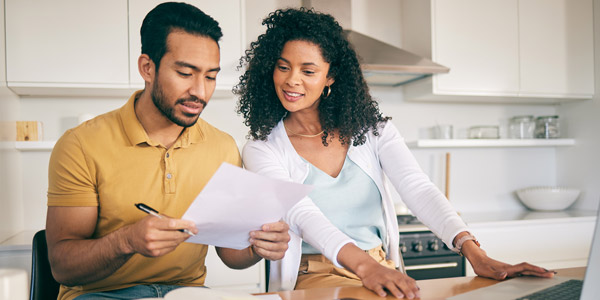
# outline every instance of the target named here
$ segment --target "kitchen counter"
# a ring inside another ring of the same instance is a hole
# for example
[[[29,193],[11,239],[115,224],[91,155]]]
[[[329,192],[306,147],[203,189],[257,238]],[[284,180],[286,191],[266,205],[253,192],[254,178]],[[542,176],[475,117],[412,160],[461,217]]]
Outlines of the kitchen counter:
[[[469,227],[473,226],[478,228],[514,225],[544,224],[562,222],[595,222],[597,213],[596,211],[584,210],[544,211],[518,210],[511,211],[485,212],[479,212],[459,213],[462,219],[466,222]],[[399,232],[425,231],[429,230],[424,224],[401,224],[399,227]]]
[[[449,297],[498,283],[499,281],[494,280],[477,276],[470,276],[466,277],[459,277],[438,279],[422,280],[416,282],[421,289],[421,299],[445,299]],[[309,299],[313,300],[328,299],[397,299],[390,295],[384,298],[379,297],[364,287],[333,287],[331,288],[320,288],[269,293],[270,294],[278,294],[282,300],[302,300]],[[577,268],[559,269],[557,275],[582,279],[585,272],[585,268],[581,267]]]
[[[487,226],[495,226],[505,222],[516,223],[540,223],[568,221],[568,222],[579,221],[596,221],[596,211],[576,210],[552,211],[545,212],[543,211],[517,210],[515,211],[510,211],[467,213],[460,214],[463,219],[468,225]]]
[[[0,250],[31,250],[32,246],[33,237],[37,231],[29,230],[18,232],[18,233],[3,241],[0,241]]]

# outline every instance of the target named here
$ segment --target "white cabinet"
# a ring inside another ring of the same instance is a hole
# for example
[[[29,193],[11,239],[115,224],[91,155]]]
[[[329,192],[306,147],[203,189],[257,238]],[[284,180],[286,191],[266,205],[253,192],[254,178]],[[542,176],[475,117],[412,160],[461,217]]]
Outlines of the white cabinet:
[[[249,293],[254,293],[265,292],[265,285],[266,281],[265,270],[265,261],[261,260],[253,266],[249,268],[241,270],[234,270],[227,267],[218,256],[213,246],[210,246],[205,262],[207,269],[207,274],[205,284],[207,287],[219,289],[237,290]]]
[[[223,36],[219,43],[221,59],[220,64],[221,70],[217,77],[217,89],[224,91],[230,91],[233,85],[237,83],[238,78],[240,74],[236,69],[240,58],[242,54],[242,42],[241,5],[240,0],[222,0],[218,1],[204,0],[191,0],[186,2],[199,8],[204,12],[212,17],[218,22],[222,30]],[[130,39],[129,46],[129,74],[132,86],[138,88],[143,88],[143,81],[138,71],[137,60],[141,53],[140,28],[145,15],[158,4],[166,1],[148,0],[129,0],[129,35]]]
[[[568,97],[590,98],[594,94],[593,31],[593,14],[592,1],[586,0],[519,0],[519,16],[520,72],[520,85],[521,94],[544,97],[554,95]]]
[[[429,1],[405,0],[403,4],[403,18],[404,46],[407,50],[431,57],[434,61],[450,68],[449,74],[439,74],[427,79],[408,84],[404,88],[406,100],[433,100],[519,102],[523,103],[546,102],[556,102],[566,99],[590,99],[594,93],[593,54],[593,21],[591,0],[433,0]],[[411,28],[430,28],[428,31],[412,31]]]
[[[451,68],[450,73],[434,77],[434,81],[437,91],[453,94],[458,94],[463,92],[517,95],[519,87],[518,69],[519,65],[518,36],[517,1],[495,0],[478,1],[464,0],[454,0],[452,1],[432,1],[432,35],[434,47],[432,55],[434,61]]]
[[[7,82],[9,87],[21,94],[35,93],[29,89],[74,88],[123,88],[128,86],[128,59],[127,2],[120,0],[92,1],[66,0],[57,1],[7,0],[5,4],[6,24],[6,56]]]
[[[25,95],[129,96],[134,90],[143,88],[143,81],[138,72],[137,61],[141,52],[140,33],[141,23],[147,12],[163,1],[123,0],[89,1],[70,0],[50,1],[20,0],[7,0],[5,13],[6,17],[6,63],[7,85],[18,94]],[[225,0],[219,1],[193,0],[187,2],[198,7],[218,21],[224,34],[220,43],[221,53],[221,71],[217,78],[217,90],[215,96],[231,95],[231,88],[238,81],[239,73],[236,69],[242,50],[242,27],[241,0]]]
[[[502,222],[490,222],[469,224],[470,229],[480,242],[482,247],[491,258],[511,264],[517,264],[523,262],[528,262],[549,269],[580,267],[586,265],[594,229],[595,217],[589,217],[536,220],[536,214],[549,214],[542,212],[530,212],[531,219],[525,219],[520,221]],[[467,276],[475,275],[469,264],[467,270]]]

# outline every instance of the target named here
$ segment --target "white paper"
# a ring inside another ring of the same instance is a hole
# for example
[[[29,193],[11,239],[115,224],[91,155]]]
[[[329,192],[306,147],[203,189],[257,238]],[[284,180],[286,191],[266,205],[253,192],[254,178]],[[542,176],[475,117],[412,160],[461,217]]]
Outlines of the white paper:
[[[273,179],[251,172],[224,162],[209,181],[181,218],[194,221],[199,232],[185,241],[187,242],[205,244],[234,249],[243,249],[249,246],[249,231],[259,230],[263,224],[276,222],[282,219],[290,208],[302,199],[312,190],[313,186]]]

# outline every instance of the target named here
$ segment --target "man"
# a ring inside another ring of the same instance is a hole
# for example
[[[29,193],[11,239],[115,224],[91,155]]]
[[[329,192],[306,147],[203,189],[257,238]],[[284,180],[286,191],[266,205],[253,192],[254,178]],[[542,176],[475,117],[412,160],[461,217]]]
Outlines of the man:
[[[219,40],[222,34],[217,22],[195,7],[181,3],[165,3],[157,6],[144,19],[141,30],[142,54],[138,60],[139,71],[145,81],[145,89],[134,94],[122,108],[100,116],[66,132],[56,144],[50,160],[47,222],[46,227],[50,262],[54,276],[61,285],[59,299],[96,299],[106,297],[117,299],[133,299],[147,297],[160,297],[170,290],[182,286],[203,286],[206,275],[205,260],[207,246],[183,242],[190,236],[180,229],[198,233],[193,222],[179,219],[223,161],[241,166],[239,151],[232,138],[199,118],[215,88],[215,81],[219,68]],[[233,268],[246,268],[263,258],[275,260],[283,258],[289,238],[287,223],[278,222],[264,225],[262,230],[250,233],[252,247],[242,250],[217,248],[217,252],[225,264]],[[160,218],[138,211],[133,204],[142,202],[160,211],[166,217]]]

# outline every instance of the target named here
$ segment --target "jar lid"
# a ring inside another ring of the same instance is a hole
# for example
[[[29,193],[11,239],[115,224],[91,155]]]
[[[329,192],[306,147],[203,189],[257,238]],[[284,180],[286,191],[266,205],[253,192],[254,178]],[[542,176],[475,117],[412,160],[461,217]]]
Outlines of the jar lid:
[[[550,116],[540,116],[536,118],[538,119],[556,119],[560,117],[557,115],[552,115]]]
[[[533,120],[534,118],[534,116],[532,115],[517,115],[519,116],[514,116],[509,120]]]

